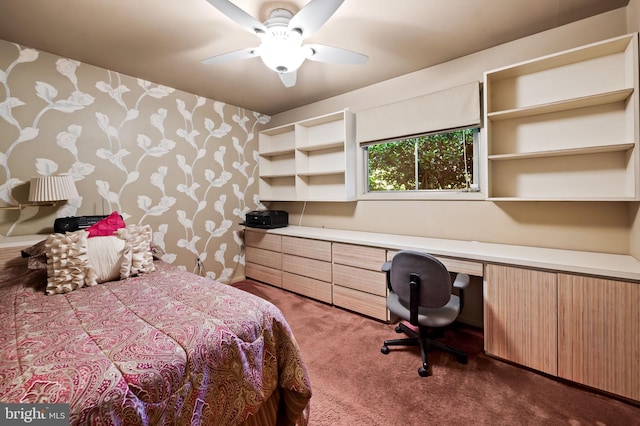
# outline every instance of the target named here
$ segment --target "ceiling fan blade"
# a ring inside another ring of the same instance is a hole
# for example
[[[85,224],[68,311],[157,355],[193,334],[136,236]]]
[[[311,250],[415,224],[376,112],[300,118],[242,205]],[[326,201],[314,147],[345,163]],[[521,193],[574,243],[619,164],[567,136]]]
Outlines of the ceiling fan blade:
[[[342,4],[345,0],[312,0],[295,15],[291,19],[288,26],[290,30],[298,30],[301,34],[303,39],[307,38],[318,30],[336,11]]]
[[[213,64],[230,62],[231,61],[247,59],[259,56],[257,53],[257,48],[253,47],[235,51],[234,51],[211,57],[202,61],[203,64]]]
[[[293,72],[284,73],[280,73],[280,78],[284,85],[287,88],[295,86],[297,78],[297,71],[291,71]]]
[[[303,47],[310,49],[311,53],[307,57],[308,60],[323,62],[347,64],[365,64],[368,60],[368,56],[359,53],[344,49],[320,44],[308,44]]]
[[[263,24],[243,10],[228,0],[206,0],[212,5],[229,18],[247,31],[255,35],[265,34],[267,32],[267,28]]]

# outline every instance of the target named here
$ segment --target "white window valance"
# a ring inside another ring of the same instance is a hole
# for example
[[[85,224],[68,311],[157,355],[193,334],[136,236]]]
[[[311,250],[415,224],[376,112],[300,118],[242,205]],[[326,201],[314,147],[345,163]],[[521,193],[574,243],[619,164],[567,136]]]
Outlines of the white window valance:
[[[480,82],[474,82],[405,100],[360,111],[356,113],[356,139],[359,143],[390,139],[428,133],[443,130],[475,126],[481,124],[480,91]]]

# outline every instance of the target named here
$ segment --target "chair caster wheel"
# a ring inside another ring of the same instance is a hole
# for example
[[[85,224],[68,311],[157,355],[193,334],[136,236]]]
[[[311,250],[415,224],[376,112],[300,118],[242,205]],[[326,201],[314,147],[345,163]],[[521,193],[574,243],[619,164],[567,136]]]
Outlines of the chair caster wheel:
[[[426,377],[430,375],[428,369],[423,368],[425,367],[420,367],[418,370],[419,376],[424,377]]]
[[[459,355],[461,356],[457,356],[457,361],[462,364],[467,364],[468,362],[468,357],[465,355]]]
[[[386,355],[387,354],[389,353],[389,348],[386,346],[382,346],[381,349],[381,353]]]

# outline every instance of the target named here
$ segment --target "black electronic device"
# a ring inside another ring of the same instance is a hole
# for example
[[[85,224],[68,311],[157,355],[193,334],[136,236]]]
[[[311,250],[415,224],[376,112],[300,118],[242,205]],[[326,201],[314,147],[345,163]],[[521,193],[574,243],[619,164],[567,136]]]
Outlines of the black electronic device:
[[[54,232],[59,233],[72,232],[89,227],[101,220],[107,217],[106,215],[96,215],[92,216],[79,216],[59,218],[55,219],[54,224]]]
[[[284,227],[288,226],[288,214],[286,211],[278,210],[266,210],[262,211],[252,211],[246,214],[246,218],[243,224],[248,227],[270,229]]]

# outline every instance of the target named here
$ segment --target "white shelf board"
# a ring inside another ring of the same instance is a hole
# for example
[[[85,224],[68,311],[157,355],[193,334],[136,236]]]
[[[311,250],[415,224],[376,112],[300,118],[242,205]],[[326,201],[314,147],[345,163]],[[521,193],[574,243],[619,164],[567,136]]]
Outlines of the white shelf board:
[[[297,172],[298,177],[299,176],[314,176],[335,175],[342,175],[346,172],[343,168],[342,170],[336,170],[314,171],[305,171],[307,172],[301,171]]]
[[[489,112],[486,116],[492,121],[496,121],[512,119],[544,114],[594,106],[626,100],[633,92],[633,88],[626,88],[624,89],[592,95],[570,99],[508,110]]]
[[[488,155],[488,159],[493,161],[526,159],[548,157],[567,156],[609,152],[626,151],[635,147],[635,143],[627,143],[623,144],[616,144],[596,146],[565,149],[552,150],[536,152],[519,153]]]
[[[342,140],[335,141],[326,143],[309,145],[310,146],[299,146],[295,149],[302,152],[309,152],[323,150],[333,149],[338,148],[342,148],[344,145],[344,141]]]

